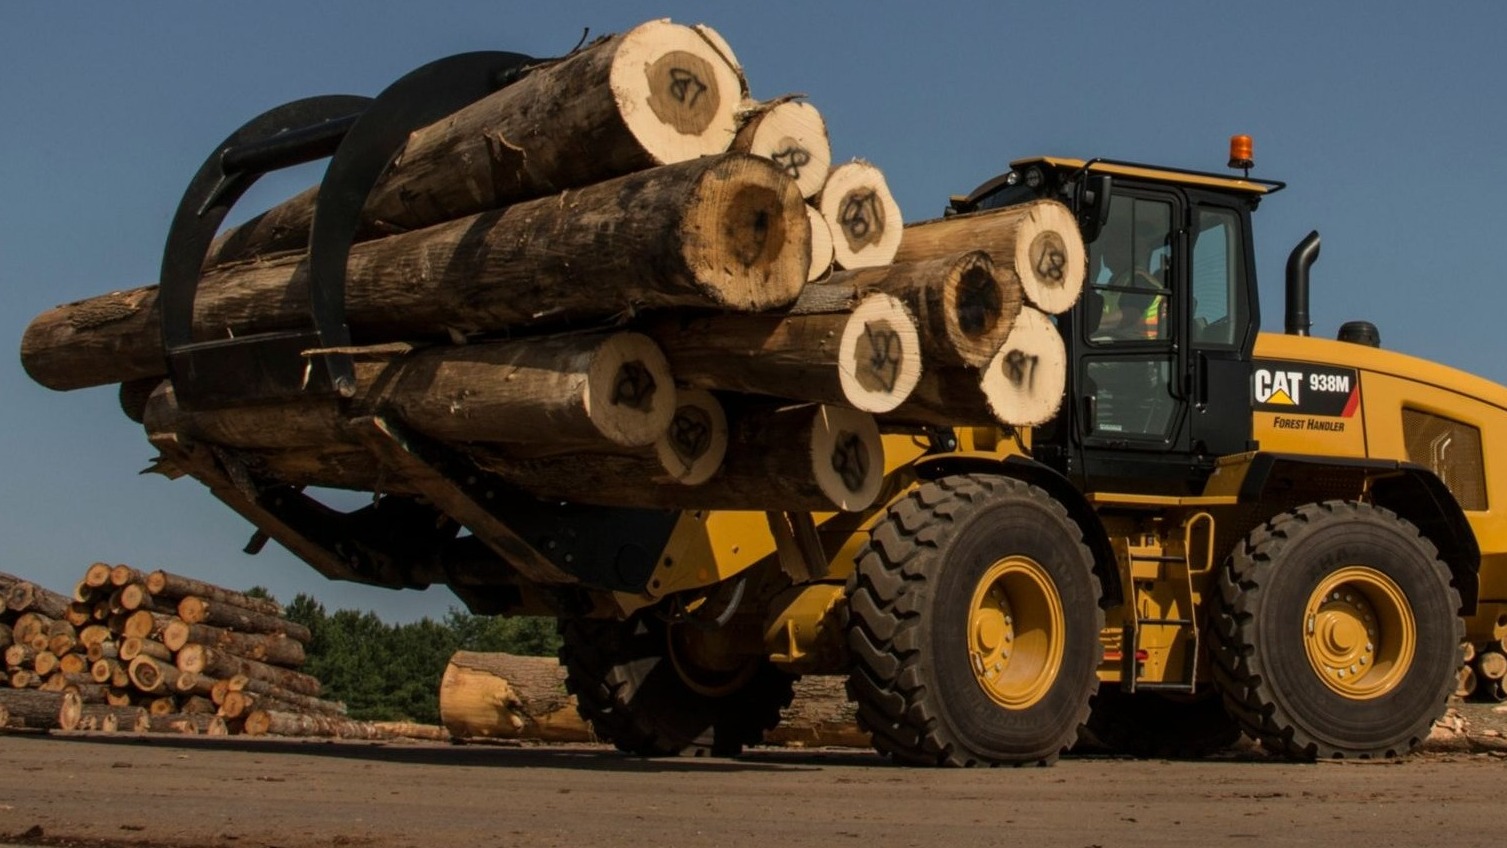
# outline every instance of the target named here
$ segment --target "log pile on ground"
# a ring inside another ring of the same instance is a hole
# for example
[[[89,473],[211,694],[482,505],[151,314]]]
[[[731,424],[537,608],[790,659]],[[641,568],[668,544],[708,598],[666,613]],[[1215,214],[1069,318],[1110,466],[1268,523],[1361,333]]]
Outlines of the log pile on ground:
[[[1066,310],[1081,290],[1085,264],[1082,240],[1066,207],[1051,202],[906,226],[878,167],[857,160],[833,166],[827,128],[817,108],[795,96],[753,101],[729,45],[711,29],[654,21],[533,67],[518,81],[413,134],[372,192],[347,269],[344,308],[355,343],[355,393],[213,410],[181,402],[166,372],[156,287],[148,286],[58,307],[34,319],[22,342],[22,363],[36,381],[57,390],[121,383],[123,404],[164,452],[163,473],[193,473],[171,446],[207,442],[219,456],[240,456],[262,482],[421,494],[362,433],[373,416],[462,451],[476,464],[539,496],[610,505],[705,509],[862,510],[876,498],[884,465],[880,433],[946,424],[1029,425],[1049,419],[1059,405],[1066,373],[1062,345],[1045,313]],[[316,192],[310,189],[221,235],[207,258],[193,307],[197,338],[211,341],[293,326],[302,319],[309,288],[307,237]],[[309,350],[299,370],[332,352]]]
[[[277,603],[161,570],[145,573],[124,565],[91,564],[69,598],[9,575],[0,574],[0,595],[6,612],[0,615],[0,644],[4,650],[10,690],[0,688],[0,708],[9,716],[0,726],[15,728],[226,735],[235,733],[327,736],[368,739],[416,735],[431,739],[437,728],[349,720],[343,704],[321,698],[321,681],[300,671],[311,635],[307,628],[286,619]]]

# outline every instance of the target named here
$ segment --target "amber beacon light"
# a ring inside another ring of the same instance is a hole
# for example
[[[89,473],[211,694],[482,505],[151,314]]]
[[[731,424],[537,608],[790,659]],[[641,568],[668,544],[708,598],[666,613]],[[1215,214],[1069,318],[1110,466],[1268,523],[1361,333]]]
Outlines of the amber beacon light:
[[[1241,169],[1247,172],[1254,166],[1253,155],[1253,142],[1250,135],[1234,135],[1230,137],[1228,167]]]

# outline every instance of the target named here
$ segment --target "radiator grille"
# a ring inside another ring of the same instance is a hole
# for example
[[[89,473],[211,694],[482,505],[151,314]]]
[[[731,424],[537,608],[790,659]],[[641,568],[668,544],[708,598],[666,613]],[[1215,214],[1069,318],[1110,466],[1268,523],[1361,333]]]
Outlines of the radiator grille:
[[[1409,409],[1403,409],[1403,426],[1406,448],[1409,460],[1429,468],[1442,480],[1463,508],[1467,510],[1484,510],[1488,507],[1480,432],[1476,427],[1430,413]]]

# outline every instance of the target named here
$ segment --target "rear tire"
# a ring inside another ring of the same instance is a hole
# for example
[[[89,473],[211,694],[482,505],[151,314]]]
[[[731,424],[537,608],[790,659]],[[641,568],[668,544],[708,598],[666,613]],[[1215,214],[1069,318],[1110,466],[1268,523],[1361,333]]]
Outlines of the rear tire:
[[[860,727],[871,733],[877,750],[904,764],[942,766],[1050,763],[1075,740],[1097,683],[1103,613],[1099,606],[1101,589],[1079,529],[1062,506],[1040,489],[1000,476],[966,475],[926,483],[893,505],[860,554],[849,588],[847,638],[854,663],[848,685]]]
[[[1229,711],[1269,750],[1297,759],[1396,757],[1418,747],[1455,688],[1465,626],[1459,617],[1460,598],[1433,545],[1421,536],[1416,527],[1387,510],[1361,503],[1333,501],[1308,505],[1276,517],[1249,535],[1221,572],[1213,626],[1214,672]]]
[[[764,733],[778,725],[781,710],[792,702],[794,677],[773,667],[767,660],[757,659],[746,677],[740,675],[737,686],[715,696],[688,684],[670,656],[666,624],[647,610],[625,621],[574,619],[562,621],[560,659],[566,670],[566,689],[577,698],[578,713],[590,723],[597,736],[625,752],[646,757],[689,755],[737,756],[745,745],[761,743]]]

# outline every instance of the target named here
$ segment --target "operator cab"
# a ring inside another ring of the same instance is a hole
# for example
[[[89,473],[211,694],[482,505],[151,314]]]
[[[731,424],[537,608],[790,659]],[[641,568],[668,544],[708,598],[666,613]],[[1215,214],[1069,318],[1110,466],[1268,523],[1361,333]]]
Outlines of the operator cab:
[[[1199,492],[1218,457],[1253,450],[1249,388],[1252,351],[1260,322],[1249,216],[1263,196],[1284,187],[1280,183],[1098,159],[1090,161],[1043,157],[1012,162],[1012,170],[953,202],[954,212],[983,211],[1049,197],[1066,203],[1078,219],[1089,254],[1084,294],[1071,310],[1055,319],[1067,348],[1069,367],[1066,395],[1057,418],[1032,432],[1033,456],[1075,480],[1085,490],[1177,495]],[[1248,155],[1238,162],[1232,145],[1232,166],[1249,167]]]

